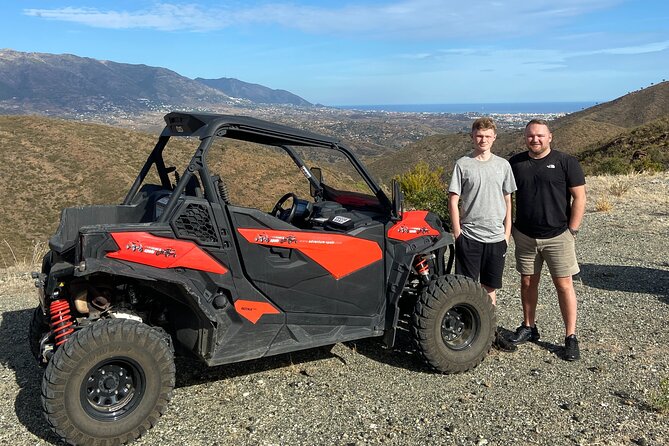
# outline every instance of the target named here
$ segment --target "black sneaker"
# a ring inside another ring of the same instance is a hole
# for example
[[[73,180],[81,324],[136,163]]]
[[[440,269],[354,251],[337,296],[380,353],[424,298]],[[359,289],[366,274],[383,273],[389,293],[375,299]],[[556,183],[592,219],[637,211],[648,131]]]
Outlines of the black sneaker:
[[[501,334],[496,330],[495,337],[493,343],[493,347],[500,351],[505,352],[513,352],[517,350],[517,346],[513,344]]]
[[[578,341],[576,335],[571,335],[565,338],[564,359],[567,361],[575,361],[580,359],[580,353]]]
[[[522,323],[516,330],[515,334],[510,337],[509,341],[514,344],[520,344],[525,342],[530,341],[534,342],[540,340],[540,334],[535,324],[531,329]]]

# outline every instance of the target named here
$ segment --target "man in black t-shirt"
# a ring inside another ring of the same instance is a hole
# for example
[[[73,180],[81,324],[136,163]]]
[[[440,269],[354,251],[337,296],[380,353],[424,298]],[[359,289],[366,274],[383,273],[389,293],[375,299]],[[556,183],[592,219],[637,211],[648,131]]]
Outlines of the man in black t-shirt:
[[[538,298],[538,288],[543,262],[547,264],[556,290],[565,327],[565,342],[564,359],[571,361],[579,359],[580,355],[576,334],[577,302],[572,277],[580,271],[576,260],[575,241],[584,214],[586,197],[584,173],[575,157],[550,148],[552,135],[545,120],[531,120],[525,128],[525,140],[528,151],[514,156],[509,160],[517,184],[516,199],[516,216],[512,233],[516,247],[515,252],[517,269],[521,275],[521,296],[524,320],[510,340],[518,345],[529,340],[536,341],[541,337],[535,323]]]

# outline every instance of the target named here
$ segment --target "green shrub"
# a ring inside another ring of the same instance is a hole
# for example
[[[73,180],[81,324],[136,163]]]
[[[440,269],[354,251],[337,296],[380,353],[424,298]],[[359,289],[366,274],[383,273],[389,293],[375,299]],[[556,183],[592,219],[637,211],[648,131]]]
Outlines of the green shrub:
[[[409,171],[394,178],[400,183],[407,207],[413,207],[417,209],[430,210],[439,216],[444,224],[448,224],[450,220],[448,209],[448,196],[447,187],[442,178],[444,168],[431,169],[428,164],[424,162],[420,162]]]
[[[613,175],[622,175],[630,173],[632,170],[631,166],[629,162],[620,158],[607,158],[595,166],[595,174],[600,175],[604,174]]]
[[[646,157],[632,162],[631,167],[634,171],[639,173],[643,172],[647,172],[651,173],[656,172],[660,172],[664,170],[664,166],[661,163],[653,161],[650,157]]]
[[[662,414],[669,414],[669,378],[665,378],[660,381],[659,385],[659,389],[653,392],[651,398],[651,404],[654,409],[658,412]]]

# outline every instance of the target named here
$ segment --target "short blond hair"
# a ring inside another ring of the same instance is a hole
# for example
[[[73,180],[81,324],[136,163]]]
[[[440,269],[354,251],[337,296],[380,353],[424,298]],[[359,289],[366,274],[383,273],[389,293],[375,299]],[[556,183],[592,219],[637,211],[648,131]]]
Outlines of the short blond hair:
[[[496,134],[497,127],[493,119],[488,117],[477,118],[473,123],[471,132],[473,133],[478,130],[488,130],[492,129]]]

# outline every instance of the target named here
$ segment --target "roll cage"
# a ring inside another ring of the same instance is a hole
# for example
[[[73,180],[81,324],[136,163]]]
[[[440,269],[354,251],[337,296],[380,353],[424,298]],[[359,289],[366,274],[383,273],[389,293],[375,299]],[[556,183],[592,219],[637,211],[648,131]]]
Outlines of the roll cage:
[[[184,191],[195,173],[199,172],[205,199],[215,202],[217,195],[216,189],[205,160],[215,136],[277,147],[286,152],[310,182],[316,201],[338,196],[341,200],[341,191],[337,191],[321,181],[320,176],[314,174],[292,147],[329,149],[341,153],[351,164],[373,193],[373,196],[354,192],[349,193],[343,198],[371,205],[385,213],[392,214],[395,206],[350,149],[336,139],[254,118],[220,114],[173,112],[165,116],[166,125],[153,149],[131,187],[122,204],[127,205],[132,203],[152,166],[155,166],[162,188],[173,191],[164,211],[158,221],[165,224],[178,202],[178,198]],[[199,138],[200,143],[178,183],[172,187],[168,174],[174,170],[166,166],[162,154],[171,137]]]

